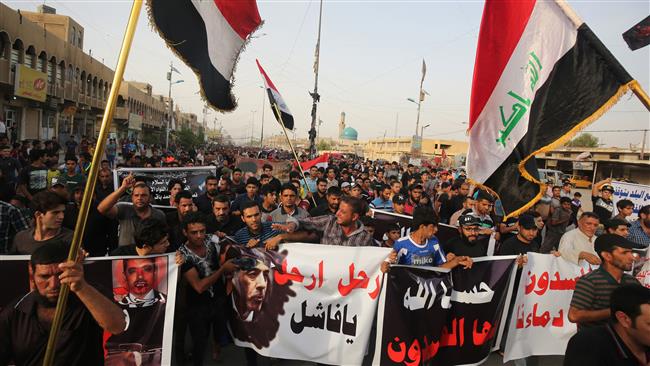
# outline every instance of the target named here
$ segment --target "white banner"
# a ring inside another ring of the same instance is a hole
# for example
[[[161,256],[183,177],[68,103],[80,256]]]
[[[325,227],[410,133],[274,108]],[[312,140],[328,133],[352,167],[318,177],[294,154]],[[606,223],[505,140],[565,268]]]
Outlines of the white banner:
[[[391,248],[367,247],[350,247],[292,243],[281,245],[277,253],[260,250],[242,250],[241,257],[255,259],[253,263],[242,263],[232,279],[232,304],[234,308],[234,315],[229,324],[229,328],[237,345],[252,348],[262,355],[276,358],[305,360],[320,363],[344,365],[361,364],[367,347],[383,279],[379,266],[389,254]]]
[[[631,219],[635,219],[638,218],[638,211],[644,206],[650,204],[650,186],[616,181],[612,181],[612,185],[615,191],[613,195],[613,200],[615,212],[614,215],[618,214],[618,211],[616,207],[617,202],[624,199],[628,199],[634,203],[634,210]]]
[[[563,259],[549,254],[528,253],[528,262],[523,268],[517,291],[516,301],[512,312],[507,339],[504,358],[504,362],[515,359],[519,359],[534,355],[564,355],[568,341],[576,331],[576,325],[568,321],[568,312],[577,279],[592,270],[591,266],[583,260],[583,266],[578,266]]]

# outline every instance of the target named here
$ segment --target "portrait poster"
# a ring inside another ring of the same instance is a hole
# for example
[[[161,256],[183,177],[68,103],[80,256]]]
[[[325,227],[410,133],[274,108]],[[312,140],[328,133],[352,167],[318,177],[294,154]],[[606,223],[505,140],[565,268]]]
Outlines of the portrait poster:
[[[415,266],[392,266],[385,281],[377,317],[377,336],[373,365],[478,365],[484,362],[499,343],[505,324],[515,271],[514,256],[474,258],[472,269],[456,268],[450,271],[442,268]]]
[[[151,189],[152,196],[152,206],[160,208],[171,208],[169,201],[170,195],[168,188],[169,181],[176,178],[184,183],[185,189],[192,193],[194,199],[205,192],[205,178],[216,173],[216,166],[201,166],[199,167],[174,167],[152,168],[120,168],[113,171],[114,175],[114,189],[118,189],[123,179],[130,174],[133,174],[137,179],[145,181]]]
[[[158,256],[138,257],[87,257],[84,262],[84,272],[85,280],[105,296],[113,301],[125,312],[127,327],[123,333],[114,336],[104,331],[102,344],[104,351],[105,365],[132,365],[155,366],[171,364],[172,337],[176,286],[177,276],[177,267],[172,254]],[[6,282],[0,295],[0,310],[34,290],[30,277],[29,266],[29,256],[0,256],[0,275],[13,280]]]
[[[390,252],[389,248],[367,247],[349,247],[312,244],[291,243],[280,245],[278,252],[269,252],[259,249],[241,249],[241,258],[248,258],[233,275],[230,282],[233,309],[229,327],[236,345],[252,348],[261,355],[275,358],[303,360],[325,364],[348,365],[361,363],[367,348],[383,278],[379,267]]]

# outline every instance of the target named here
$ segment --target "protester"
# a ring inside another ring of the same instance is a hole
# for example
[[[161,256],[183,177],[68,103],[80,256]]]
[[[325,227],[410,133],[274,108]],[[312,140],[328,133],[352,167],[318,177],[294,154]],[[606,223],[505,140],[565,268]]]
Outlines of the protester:
[[[630,225],[628,239],[635,243],[637,248],[648,248],[650,245],[650,204],[642,207],[639,211],[638,215],[638,219]]]
[[[392,202],[393,206],[392,208],[392,212],[397,214],[408,215],[405,211],[405,207],[406,199],[402,194],[397,194],[392,197]]]
[[[607,311],[609,320],[604,326],[599,326],[582,330],[574,335],[568,342],[564,360],[564,366],[582,365],[599,366],[624,365],[647,365],[650,360],[649,352],[650,346],[650,289],[637,285],[623,285],[612,291]]]
[[[385,236],[385,240],[383,240],[382,245],[382,247],[387,247],[392,248],[394,244],[401,236],[401,231],[400,227],[396,224],[389,224],[386,228]]]
[[[112,193],[98,205],[97,210],[103,215],[112,219],[117,219],[119,223],[119,246],[135,244],[134,234],[136,227],[140,221],[146,218],[151,217],[162,222],[166,221],[165,214],[161,211],[152,207],[150,203],[151,193],[151,189],[143,182],[135,182],[133,175],[125,177],[118,190]],[[132,189],[131,196],[131,203],[117,201],[128,189]]]
[[[596,238],[595,234],[599,224],[599,218],[594,212],[584,212],[578,221],[578,226],[577,228],[567,232],[561,237],[558,250],[559,254],[565,259],[578,265],[580,260],[584,260],[593,265],[601,264],[597,253],[594,249],[594,242]]]
[[[460,216],[458,230],[460,235],[447,241],[443,248],[446,253],[458,256],[479,257],[487,255],[487,245],[485,242],[478,240],[478,236],[481,230],[481,219],[472,212],[468,212]]]
[[[566,229],[570,222],[572,213],[571,206],[571,200],[567,197],[561,197],[559,200],[560,204],[560,208],[554,208],[547,226],[546,235],[540,251],[543,253],[549,253],[552,251],[556,250],[559,245],[560,240],[566,231]]]
[[[177,194],[185,190],[185,184],[179,179],[171,179],[167,185],[167,189],[169,193],[169,205],[173,207],[175,207],[177,202],[175,198]],[[206,182],[206,186],[207,188],[207,184]]]
[[[34,212],[34,227],[23,230],[17,233],[14,238],[9,253],[14,254],[31,254],[40,247],[59,241],[70,242],[74,232],[62,226],[64,218],[66,201],[58,195],[52,192],[45,191],[37,193],[33,197],[32,204]]]
[[[298,194],[296,187],[290,184],[283,184],[280,189],[280,205],[272,212],[268,216],[269,220],[264,221],[271,221],[277,223],[286,223],[289,216],[299,220],[310,216],[307,211],[300,207],[296,206],[296,201]]]
[[[629,232],[629,227],[632,225],[628,221],[615,217],[608,220],[604,223],[604,227],[607,233],[612,234],[616,234],[625,238],[628,238]]]
[[[32,149],[29,154],[30,165],[24,167],[20,172],[18,178],[18,185],[16,192],[31,201],[33,196],[37,193],[47,189],[47,168],[44,162],[44,152],[41,150]]]
[[[335,215],[339,208],[340,201],[342,196],[341,190],[337,186],[332,186],[327,189],[327,195],[326,202],[311,210],[309,214],[313,217],[316,217],[326,215]]]
[[[70,245],[66,242],[58,240],[39,247],[32,253],[30,261],[31,283],[34,290],[18,298],[4,308],[0,314],[0,364],[7,365],[12,361],[19,365],[42,365],[49,333],[42,329],[53,322],[61,285],[68,285],[71,292],[68,298],[66,315],[62,319],[56,350],[56,363],[63,365],[100,365],[104,363],[104,353],[102,342],[104,332],[111,334],[118,334],[124,331],[128,325],[123,312],[115,303],[103,295],[84,279],[83,254],[79,254],[76,261],[66,261]]]
[[[526,214],[522,214],[517,221],[517,234],[501,244],[498,250],[498,255],[525,255],[530,252],[539,252],[539,244],[534,241],[538,233],[538,228],[532,215]],[[519,263],[525,264],[528,259],[524,259]]]
[[[250,247],[264,247],[269,239],[282,233],[271,226],[275,225],[271,222],[262,222],[260,209],[258,204],[252,200],[248,202],[245,202],[241,208],[241,219],[246,226],[241,228],[235,233],[234,238],[238,244]]]
[[[245,189],[246,193],[239,194],[232,203],[231,207],[231,211],[234,215],[238,216],[242,214],[242,208],[248,203],[254,203],[258,206],[262,204],[262,198],[258,195],[259,185],[259,181],[254,177],[250,177],[246,182]]]
[[[199,211],[206,215],[210,215],[212,208],[212,200],[217,196],[218,192],[218,187],[220,180],[215,176],[211,175],[205,178],[205,193],[202,194],[196,197],[194,201]]]
[[[614,192],[614,188],[611,184],[612,179],[609,178],[593,184],[592,189],[592,197],[593,211],[603,222],[613,216],[614,206],[612,199],[611,199]]]
[[[625,199],[621,199],[623,200],[619,200],[616,204],[616,206],[618,213],[612,218],[617,218],[623,220],[628,221],[632,215],[634,210],[634,204],[631,200]]]
[[[10,247],[16,234],[24,230],[28,230],[30,226],[29,219],[22,214],[22,212],[12,205],[6,202],[0,201],[0,255],[9,254]]]
[[[136,230],[134,234],[135,244],[121,246],[115,249],[111,252],[111,256],[144,256],[156,254],[160,254],[168,252],[170,246],[170,242],[165,223],[155,218],[150,217],[144,219],[136,226]]]
[[[206,219],[206,230],[208,234],[213,234],[217,236],[221,239],[226,238],[224,237],[234,235],[244,224],[240,218],[231,214],[230,211],[230,203],[227,196],[221,194],[216,196],[212,202],[212,214]]]
[[[602,263],[599,268],[579,278],[576,284],[568,314],[568,318],[572,323],[577,323],[579,332],[587,328],[606,324],[607,320],[611,316],[609,299],[612,292],[618,287],[628,284],[639,284],[635,278],[624,272],[631,270],[634,260],[632,249],[634,244],[625,238],[615,234],[605,234],[595,239],[595,250]]]
[[[174,206],[177,210],[166,212],[166,224],[169,231],[169,241],[173,250],[179,248],[186,240],[183,234],[181,224],[185,216],[191,212],[196,211],[196,207],[194,204],[191,192],[182,190],[174,195],[175,201]]]

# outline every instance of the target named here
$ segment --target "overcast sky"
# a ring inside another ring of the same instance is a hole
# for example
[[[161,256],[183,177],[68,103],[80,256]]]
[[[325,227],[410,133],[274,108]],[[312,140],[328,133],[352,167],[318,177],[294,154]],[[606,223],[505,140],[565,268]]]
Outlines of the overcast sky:
[[[422,59],[426,59],[427,71],[424,87],[430,94],[422,105],[420,123],[432,125],[425,132],[425,137],[466,140],[464,123],[468,120],[470,92],[476,45],[483,7],[483,1],[325,1],[323,8],[323,18],[319,86],[321,97],[317,116],[324,122],[320,129],[321,136],[337,136],[340,113],[345,111],[348,125],[358,130],[360,139],[396,135],[406,136],[414,134],[417,106],[405,99],[417,98]],[[221,125],[234,139],[249,139],[252,131],[259,139],[262,111],[264,107],[265,136],[280,133],[261,88],[262,83],[254,61],[258,58],[292,110],[299,136],[306,136],[310,122],[311,99],[308,93],[314,85],[313,65],[319,3],[303,1],[258,1],[260,13],[265,23],[243,53],[237,68],[234,92],[240,106],[234,113],[222,114],[211,110],[208,116],[208,127]],[[650,1],[569,1],[573,8],[647,92],[650,88],[650,47],[631,52],[620,35],[650,13]],[[145,9],[143,9],[124,78],[153,84],[154,93],[168,95],[166,76],[170,61],[181,71],[184,82],[174,86],[172,94],[184,111],[195,112],[202,121],[202,102],[198,93],[198,84],[192,72],[173,55],[151,28]],[[92,55],[114,69],[131,4],[127,1],[44,1],[60,13],[71,16],[85,28],[84,52],[92,49]],[[585,129],[592,131],[650,129],[650,115],[636,98],[629,93],[600,120]],[[595,134],[608,146],[626,146],[641,143],[642,132],[600,132]],[[12,8],[34,11],[43,1],[5,1]]]

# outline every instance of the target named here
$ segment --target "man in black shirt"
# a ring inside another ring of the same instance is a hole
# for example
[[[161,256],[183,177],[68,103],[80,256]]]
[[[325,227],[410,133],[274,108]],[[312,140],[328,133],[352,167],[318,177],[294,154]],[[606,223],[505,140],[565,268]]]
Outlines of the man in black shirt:
[[[341,197],[342,193],[339,187],[333,186],[327,189],[327,202],[318,206],[310,211],[310,216],[314,217],[326,215],[335,215],[338,210]]]
[[[111,252],[111,256],[143,256],[166,253],[169,249],[170,245],[165,223],[155,218],[150,217],[143,220],[135,229],[134,237],[136,244],[127,245],[118,247]]]
[[[518,231],[516,236],[510,238],[501,244],[498,251],[499,255],[524,255],[529,252],[539,252],[539,246],[535,239],[538,233],[538,229],[533,216],[526,214],[522,214],[519,218],[517,222]],[[527,260],[522,260],[524,264]]]
[[[31,200],[33,195],[47,189],[47,168],[44,162],[44,151],[32,149],[29,154],[29,158],[31,163],[29,166],[25,166],[21,171],[18,178],[18,187],[16,191],[19,194]]]
[[[169,241],[173,250],[178,249],[186,240],[182,232],[181,224],[182,220],[189,212],[193,212],[195,208],[192,198],[192,193],[185,190],[176,194],[175,198],[176,210],[172,211],[166,213],[166,220],[169,233]]]
[[[325,203],[327,203],[327,190],[328,192],[327,184],[327,180],[323,178],[318,178],[316,185],[316,189],[317,189],[315,193],[313,193],[313,197],[316,202],[317,207]]]
[[[451,258],[455,256],[461,256],[478,257],[485,256],[487,252],[487,246],[480,241],[476,240],[479,232],[481,220],[471,212],[463,215],[459,219],[459,226],[458,228],[460,235],[451,239],[445,243],[443,243],[443,248],[447,255],[449,261],[450,259],[450,253],[454,255]]]
[[[102,342],[103,330],[112,334],[118,334],[124,331],[127,325],[127,318],[118,306],[85,281],[82,263],[84,256],[80,253],[76,261],[66,261],[70,245],[61,241],[38,248],[31,256],[30,269],[33,274],[32,285],[35,290],[13,302],[0,313],[0,364],[4,365],[11,364],[33,366],[42,365],[49,333],[44,330],[50,327],[54,317],[61,284],[69,284],[71,293],[68,299],[66,312],[63,318],[57,344],[56,363],[62,365],[102,365],[104,361]]]
[[[268,175],[270,180],[269,181],[268,185],[270,185],[275,192],[279,192],[281,187],[281,183],[278,179],[273,176],[273,166],[269,164],[264,164],[262,168],[264,174]]]
[[[606,221],[613,216],[614,208],[614,204],[612,200],[614,189],[611,184],[611,177],[594,184],[592,188],[592,198],[593,212],[597,214],[601,222],[601,223]]]
[[[206,231],[207,233],[216,235],[221,239],[225,237],[234,235],[238,230],[244,226],[243,222],[239,217],[235,216],[230,213],[230,202],[225,195],[219,195],[212,201],[212,214],[207,218]]]
[[[647,365],[650,361],[650,290],[640,285],[626,285],[618,288],[612,292],[609,309],[611,314],[609,323],[605,325],[587,329],[578,332],[569,340],[564,360],[564,366],[582,365],[599,366],[608,366],[612,365],[623,366]]]
[[[219,179],[215,176],[211,175],[205,178],[205,188],[206,192],[202,194],[195,199],[195,203],[199,211],[208,216],[211,212],[212,206],[212,201],[218,194],[218,187]]]

